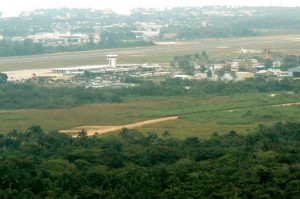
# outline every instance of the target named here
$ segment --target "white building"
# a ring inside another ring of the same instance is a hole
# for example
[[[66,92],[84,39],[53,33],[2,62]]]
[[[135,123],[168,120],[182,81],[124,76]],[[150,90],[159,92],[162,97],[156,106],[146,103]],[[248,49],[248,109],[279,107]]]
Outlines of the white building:
[[[282,71],[279,69],[271,69],[267,70],[270,71],[274,75],[278,77],[292,77],[293,75],[291,72],[287,71]]]
[[[231,71],[234,72],[238,72],[239,70],[239,62],[231,62]]]
[[[137,31],[131,31],[136,34],[136,38],[149,39],[151,39],[159,36],[160,35],[160,31],[158,28],[157,30],[153,30]]]
[[[225,81],[233,81],[234,79],[234,77],[230,74],[232,73],[225,73],[223,77],[221,79]]]
[[[288,71],[282,71],[279,69],[270,69],[266,70],[261,70],[257,72],[256,71],[256,76],[275,76],[279,78],[287,77],[291,77],[293,76],[292,72]]]
[[[213,68],[214,71],[223,69],[224,68],[224,64],[215,64],[214,63]]]
[[[93,72],[104,71],[108,69],[107,66],[103,65],[93,65],[91,66],[84,66],[74,67],[58,68],[52,69],[52,73],[60,73],[66,75],[79,75],[84,74],[84,71],[89,71]]]
[[[117,63],[118,55],[107,55],[107,59],[109,62],[109,66],[114,67],[118,66],[117,65]]]
[[[69,32],[63,32],[65,33],[59,32],[44,32],[33,35],[28,35],[27,38],[33,40],[33,42],[38,43],[40,43],[46,46],[63,46],[76,45],[87,44],[89,41],[89,35],[81,33],[77,34],[72,34]]]
[[[273,63],[273,68],[280,68],[281,66],[281,62],[280,61],[276,61],[274,62]]]
[[[258,60],[256,59],[250,59],[251,64],[255,64],[254,65],[258,64]]]

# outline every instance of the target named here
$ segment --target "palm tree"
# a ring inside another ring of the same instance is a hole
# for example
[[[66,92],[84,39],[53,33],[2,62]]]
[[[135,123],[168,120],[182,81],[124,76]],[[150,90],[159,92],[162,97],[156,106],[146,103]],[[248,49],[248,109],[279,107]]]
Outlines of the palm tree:
[[[83,129],[82,129],[80,133],[79,131],[78,137],[81,138],[87,137],[87,131]]]

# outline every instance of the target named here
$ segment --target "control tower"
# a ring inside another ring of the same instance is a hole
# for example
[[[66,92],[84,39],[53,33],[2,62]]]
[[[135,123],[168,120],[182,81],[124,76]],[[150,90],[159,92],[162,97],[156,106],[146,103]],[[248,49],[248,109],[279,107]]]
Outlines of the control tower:
[[[109,62],[109,66],[114,67],[118,66],[117,65],[117,63],[118,55],[107,55],[107,59]]]

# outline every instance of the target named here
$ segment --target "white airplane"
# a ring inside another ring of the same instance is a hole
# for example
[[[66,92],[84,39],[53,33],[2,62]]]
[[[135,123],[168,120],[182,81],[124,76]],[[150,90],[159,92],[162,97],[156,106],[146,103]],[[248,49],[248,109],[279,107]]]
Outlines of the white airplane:
[[[249,51],[250,50],[244,49],[242,46],[240,50],[242,54],[247,54]]]
[[[243,47],[241,47],[239,51],[239,53],[245,54],[250,53],[260,53],[264,51],[262,50],[258,50],[246,49]]]

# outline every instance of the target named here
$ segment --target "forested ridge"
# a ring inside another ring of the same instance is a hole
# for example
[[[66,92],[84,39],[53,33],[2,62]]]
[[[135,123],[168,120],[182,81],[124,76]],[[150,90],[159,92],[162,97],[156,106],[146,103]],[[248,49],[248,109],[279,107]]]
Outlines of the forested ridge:
[[[79,138],[72,138],[67,135],[55,132],[45,133],[40,126],[33,126],[24,132],[14,131],[0,137],[0,198],[132,198],[275,198],[286,199],[299,198],[300,194],[300,150],[300,124],[295,123],[277,124],[271,127],[260,125],[254,133],[243,136],[233,131],[221,136],[215,132],[209,139],[202,139],[195,137],[189,137],[182,141],[171,137],[171,132],[166,132],[160,136],[153,133],[146,135],[133,130],[123,129],[118,136],[110,137],[86,137],[85,132],[80,133]]]
[[[0,56],[12,56],[29,55],[62,52],[82,51],[109,48],[118,48],[148,46],[156,45],[152,41],[139,39],[137,35],[133,31],[148,29],[141,26],[136,22],[153,24],[154,22],[159,28],[160,34],[156,37],[149,39],[157,41],[179,40],[209,38],[238,37],[277,34],[284,32],[297,32],[299,29],[299,8],[263,7],[240,7],[239,9],[227,7],[208,7],[202,8],[191,7],[187,8],[176,8],[160,10],[156,10],[152,9],[148,10],[139,9],[135,10],[128,15],[121,15],[114,13],[106,13],[100,10],[82,9],[54,9],[38,10],[28,16],[22,15],[17,17],[7,18],[1,18],[0,12],[0,35],[3,40],[0,40]],[[35,40],[31,40],[33,35],[37,36],[41,33],[53,33],[58,31],[65,32],[69,29],[72,34],[84,34],[89,35],[89,43],[78,45],[47,46],[44,42],[38,42]],[[98,32],[100,27],[101,33],[99,36],[102,40],[94,42],[94,34]],[[61,21],[60,17],[67,15],[72,16],[68,19]],[[228,14],[220,14],[224,12]]]

